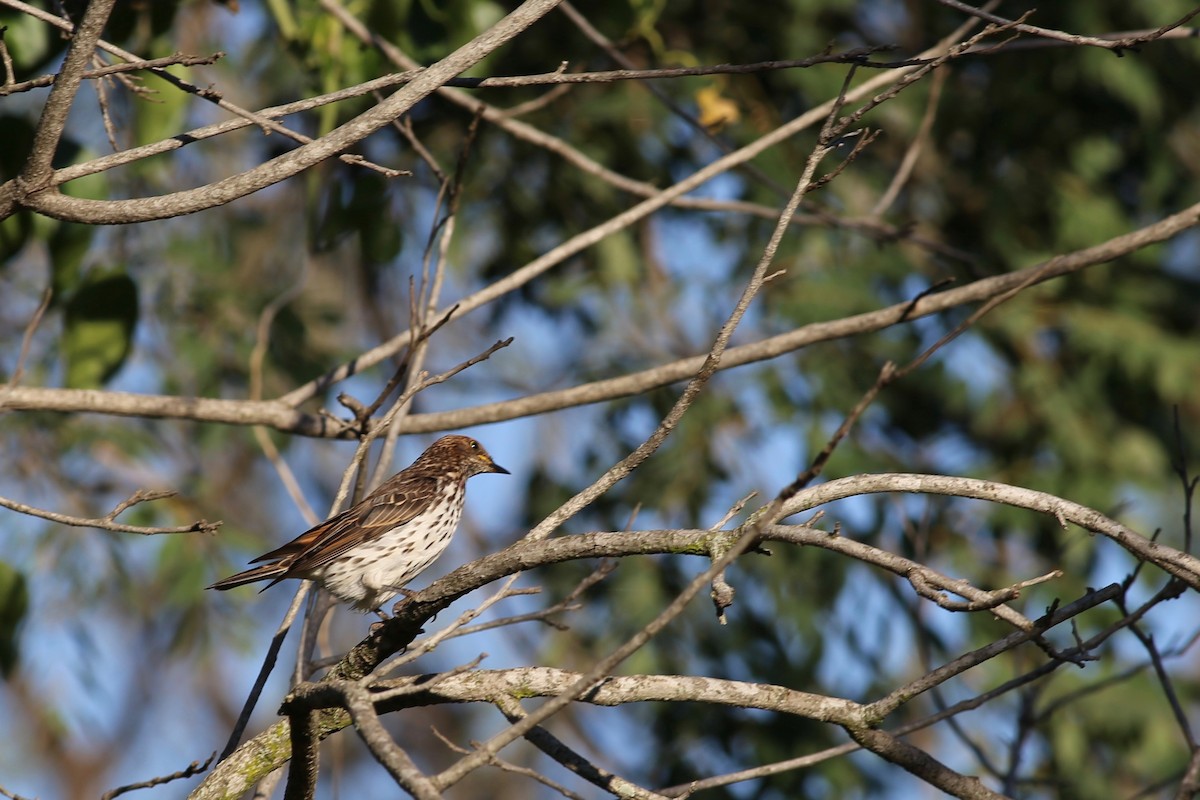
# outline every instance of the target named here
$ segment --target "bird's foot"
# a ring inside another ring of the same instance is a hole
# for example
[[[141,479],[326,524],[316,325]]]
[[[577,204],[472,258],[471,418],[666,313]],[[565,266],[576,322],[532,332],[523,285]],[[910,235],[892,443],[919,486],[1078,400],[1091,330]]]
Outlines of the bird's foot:
[[[392,618],[380,608],[376,608],[371,611],[379,617],[379,621],[372,623],[369,628],[369,634],[375,634],[378,630],[382,628],[385,623]]]
[[[417,593],[411,590],[401,588],[396,591],[404,596],[404,599],[400,600],[393,606],[392,613],[394,615],[399,614],[402,608],[413,600]]]

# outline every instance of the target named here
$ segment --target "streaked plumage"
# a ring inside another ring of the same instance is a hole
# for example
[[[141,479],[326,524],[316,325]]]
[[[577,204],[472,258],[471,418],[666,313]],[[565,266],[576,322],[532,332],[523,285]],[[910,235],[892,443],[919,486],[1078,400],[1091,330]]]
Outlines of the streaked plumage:
[[[359,503],[311,529],[285,545],[254,559],[251,563],[268,562],[220,581],[207,588],[222,590],[269,579],[267,588],[289,577],[319,581],[332,595],[362,611],[376,610],[400,592],[403,586],[425,569],[446,549],[460,520],[465,497],[465,482],[474,475],[489,472],[507,474],[474,439],[459,435],[448,435],[431,444],[413,464],[393,476]]]

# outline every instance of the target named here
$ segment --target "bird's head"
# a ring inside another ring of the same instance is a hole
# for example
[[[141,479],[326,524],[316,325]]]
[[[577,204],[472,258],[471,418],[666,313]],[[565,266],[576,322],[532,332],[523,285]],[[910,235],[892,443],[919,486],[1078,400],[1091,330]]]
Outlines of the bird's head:
[[[490,455],[480,443],[472,438],[460,435],[447,435],[434,442],[422,455],[419,460],[431,459],[441,461],[460,467],[467,477],[483,473],[511,474],[508,470],[495,463]]]

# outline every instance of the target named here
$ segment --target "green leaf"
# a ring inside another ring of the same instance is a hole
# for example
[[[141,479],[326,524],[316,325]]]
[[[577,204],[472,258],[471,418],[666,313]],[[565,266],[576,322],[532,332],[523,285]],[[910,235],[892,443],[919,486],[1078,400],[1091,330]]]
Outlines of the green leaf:
[[[53,35],[50,27],[29,14],[5,10],[0,16],[0,25],[5,26],[4,39],[7,50],[17,74],[18,79],[24,79],[23,72],[34,69],[48,60],[57,48],[61,46],[61,39]]]
[[[32,215],[28,212],[18,212],[0,222],[0,267],[5,266],[7,262],[24,248],[32,228]]]
[[[96,388],[102,386],[121,366],[130,352],[138,315],[138,294],[135,282],[121,270],[102,275],[95,275],[71,297],[66,306],[62,344],[62,352],[66,362],[66,385],[71,388]]]
[[[83,279],[83,264],[97,227],[73,222],[61,222],[47,241],[53,267],[53,294],[56,300],[68,296],[71,292]]]
[[[28,592],[25,576],[6,562],[0,561],[0,677],[7,678],[11,675],[19,660],[19,645],[18,628],[28,612]]]
[[[133,117],[133,127],[136,144],[146,144],[156,142],[178,135],[184,127],[187,112],[191,105],[191,95],[167,86],[157,78],[149,84],[155,94],[135,98],[130,107]],[[173,177],[171,164],[163,159],[146,159],[136,164],[136,169],[146,175],[158,179],[169,180]],[[189,81],[196,79],[193,71],[177,64],[164,69],[170,73]]]
[[[389,188],[386,182],[374,175],[362,175],[355,183],[353,196],[347,210],[347,222],[358,228],[362,255],[366,263],[376,265],[391,263],[398,255],[403,245],[402,222],[394,212]]]

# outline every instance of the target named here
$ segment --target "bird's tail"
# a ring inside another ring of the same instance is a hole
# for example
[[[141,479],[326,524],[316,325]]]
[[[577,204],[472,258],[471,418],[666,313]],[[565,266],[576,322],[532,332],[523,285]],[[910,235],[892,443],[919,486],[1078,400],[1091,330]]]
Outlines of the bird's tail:
[[[247,584],[270,579],[277,581],[282,579],[287,571],[287,567],[279,563],[273,563],[263,565],[246,570],[219,581],[207,587],[209,589],[226,590]]]

